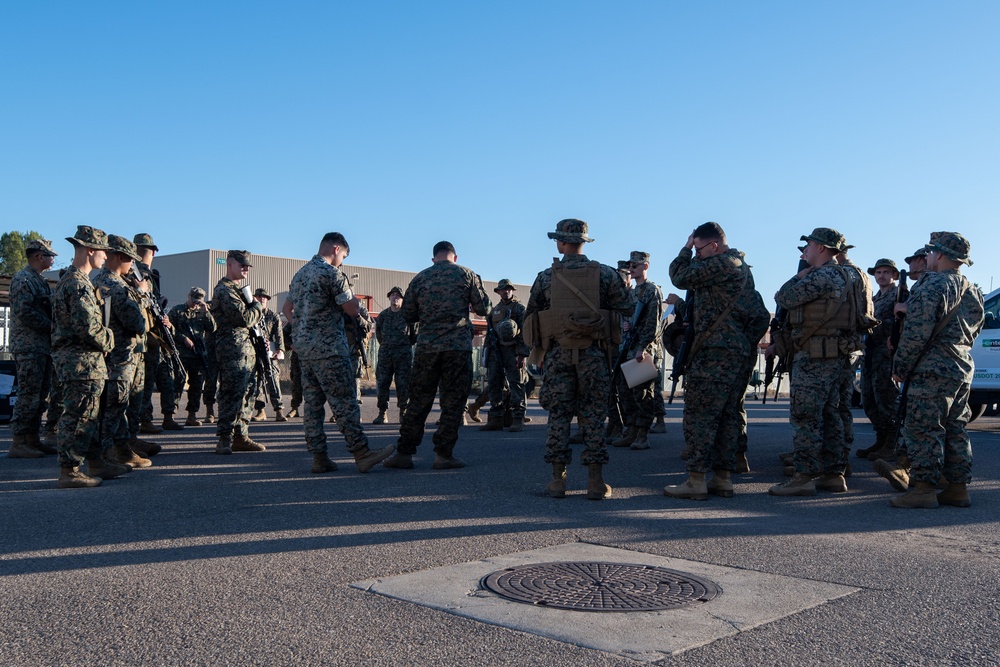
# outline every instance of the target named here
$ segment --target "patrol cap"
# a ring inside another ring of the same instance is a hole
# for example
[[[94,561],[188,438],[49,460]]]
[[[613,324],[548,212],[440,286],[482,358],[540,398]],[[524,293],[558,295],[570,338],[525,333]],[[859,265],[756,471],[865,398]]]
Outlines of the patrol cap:
[[[799,240],[806,241],[813,241],[822,246],[827,247],[839,253],[846,249],[846,243],[843,235],[839,232],[830,228],[815,228],[811,234],[801,236]]]
[[[271,299],[272,297],[265,288],[257,288],[254,293],[254,297],[260,297],[264,298]]]
[[[141,260],[136,247],[134,243],[126,238],[113,234],[108,236],[108,244],[112,251],[126,255],[134,261]]]
[[[76,234],[72,237],[68,237],[65,239],[75,246],[107,251],[111,249],[108,243],[107,235],[101,230],[85,225],[78,226]]]
[[[156,252],[160,251],[154,242],[152,236],[147,233],[139,233],[134,236],[133,241],[136,246],[150,248]]]
[[[391,297],[393,293],[398,293],[402,297],[404,296],[404,292],[401,288],[397,286],[393,286],[386,295],[387,299]]]
[[[194,302],[203,301],[206,296],[206,290],[196,286],[191,288],[188,295],[190,299]]]
[[[28,242],[25,247],[25,253],[27,257],[34,253],[40,253],[46,256],[57,256],[57,253],[52,250],[51,245],[51,241],[44,239],[36,239]]]
[[[556,231],[547,234],[550,239],[574,244],[594,241],[595,240],[587,236],[588,232],[588,224],[580,219],[563,219],[557,223]]]
[[[250,262],[251,253],[245,250],[229,250],[227,253],[227,259],[232,258],[234,259],[244,266],[249,267],[253,266]]]
[[[506,289],[516,290],[515,286],[511,282],[509,279],[504,278],[499,281],[497,286],[494,290],[494,292],[499,293],[501,290]]]
[[[927,248],[924,246],[914,251],[913,255],[905,258],[904,261],[908,264],[917,259],[922,257],[926,257],[927,253]]]
[[[630,254],[629,264],[639,264],[648,263],[650,258],[650,254],[642,251],[632,251]]]
[[[630,264],[629,260],[618,260],[617,265],[617,269],[620,271],[625,271],[630,268]]]
[[[870,275],[874,276],[875,270],[881,267],[890,267],[898,277],[899,272],[894,260],[887,258],[881,258],[876,261],[873,267],[866,270]]]
[[[937,232],[931,234],[931,241],[925,246],[928,251],[935,250],[945,255],[955,261],[961,262],[971,266],[973,263],[969,256],[971,250],[971,246],[970,242],[957,232]]]

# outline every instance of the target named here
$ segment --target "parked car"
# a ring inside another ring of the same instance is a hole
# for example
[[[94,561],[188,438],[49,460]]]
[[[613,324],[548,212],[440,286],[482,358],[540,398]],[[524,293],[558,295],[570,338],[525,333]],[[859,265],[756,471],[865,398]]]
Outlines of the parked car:
[[[975,367],[969,400],[971,412],[970,422],[986,413],[997,414],[1000,403],[1000,288],[989,293],[984,299],[985,311],[985,319],[983,329],[976,339],[971,352]]]

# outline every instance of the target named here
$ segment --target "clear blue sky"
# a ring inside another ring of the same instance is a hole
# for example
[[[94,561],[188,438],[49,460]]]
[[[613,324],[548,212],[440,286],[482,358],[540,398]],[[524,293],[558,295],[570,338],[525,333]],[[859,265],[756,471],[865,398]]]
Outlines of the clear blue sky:
[[[343,231],[353,246],[349,263],[413,271],[426,267],[435,241],[452,240],[462,262],[488,279],[530,283],[556,252],[546,235],[562,217],[580,217],[591,224],[590,256],[610,264],[637,248],[652,253],[651,278],[670,291],[667,266],[694,226],[710,219],[724,225],[732,245],[746,252],[766,301],[796,267],[798,237],[818,226],[837,227],[857,248],[851,255],[865,267],[884,255],[900,261],[936,230],[959,230],[971,240],[976,264],[967,273],[985,288],[1000,287],[997,265],[1000,176],[1000,1],[689,2],[255,2],[90,2],[9,0],[0,9],[0,229],[39,230],[67,257],[71,249],[62,239],[85,223],[124,235],[148,230],[165,254],[209,247],[309,258],[324,231]]]

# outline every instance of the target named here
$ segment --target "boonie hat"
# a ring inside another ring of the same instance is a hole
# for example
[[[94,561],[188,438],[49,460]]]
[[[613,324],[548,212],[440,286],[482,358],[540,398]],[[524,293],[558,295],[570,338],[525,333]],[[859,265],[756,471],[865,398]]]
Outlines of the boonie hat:
[[[58,254],[51,249],[51,241],[44,239],[36,239],[28,242],[25,247],[26,256],[36,252],[48,256],[57,256]]]
[[[401,288],[397,286],[393,286],[386,295],[388,299],[394,293],[398,293],[402,297],[404,296],[404,292]]]
[[[588,236],[588,226],[586,222],[578,219],[565,219],[558,222],[556,228],[556,232],[550,232],[546,235],[551,239],[568,243],[577,243],[592,242],[595,240]]]
[[[881,267],[889,267],[893,269],[894,273],[898,276],[899,272],[894,261],[888,258],[882,258],[877,260],[874,266],[867,269],[868,274],[874,276],[875,270]]]
[[[971,266],[973,263],[969,255],[971,248],[970,242],[957,232],[937,232],[931,234],[931,241],[925,246],[928,251],[935,250],[947,256],[952,260],[964,263]]]
[[[75,246],[84,247],[99,250],[110,250],[107,237],[104,231],[85,225],[78,226],[76,234],[72,237],[68,237],[65,239]]]
[[[499,293],[501,290],[506,289],[516,290],[515,286],[511,282],[509,279],[504,278],[499,281],[497,286],[494,290],[494,292]]]
[[[159,250],[150,234],[146,233],[139,233],[134,236],[133,241],[136,246],[152,248],[157,253]]]
[[[919,248],[910,256],[905,258],[904,261],[908,264],[918,258],[922,257],[926,257],[927,253],[927,249],[925,245],[924,247]]]
[[[801,236],[799,240],[806,241],[813,241],[823,246],[840,253],[846,244],[844,237],[840,232],[830,228],[815,228],[811,234]]]
[[[108,244],[112,251],[124,254],[134,261],[141,261],[137,249],[134,243],[126,238],[116,235],[108,235]]]

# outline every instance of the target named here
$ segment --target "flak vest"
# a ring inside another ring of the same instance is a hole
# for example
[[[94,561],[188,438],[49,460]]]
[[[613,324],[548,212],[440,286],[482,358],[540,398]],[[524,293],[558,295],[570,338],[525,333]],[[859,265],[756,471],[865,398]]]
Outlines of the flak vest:
[[[569,268],[556,257],[552,266],[552,281],[550,286],[549,309],[538,312],[539,341],[543,350],[548,350],[553,340],[563,348],[573,350],[573,362],[577,363],[579,350],[588,348],[595,343],[600,343],[607,351],[609,342],[613,347],[621,343],[621,326],[619,313],[601,307],[600,262],[590,261],[577,267]]]
[[[847,356],[861,349],[861,334],[866,333],[877,323],[870,315],[871,303],[865,303],[864,286],[857,283],[847,270],[840,266],[834,266],[844,280],[844,288],[790,310],[788,322],[793,331],[791,336],[794,352],[805,350],[811,359],[830,359]]]

